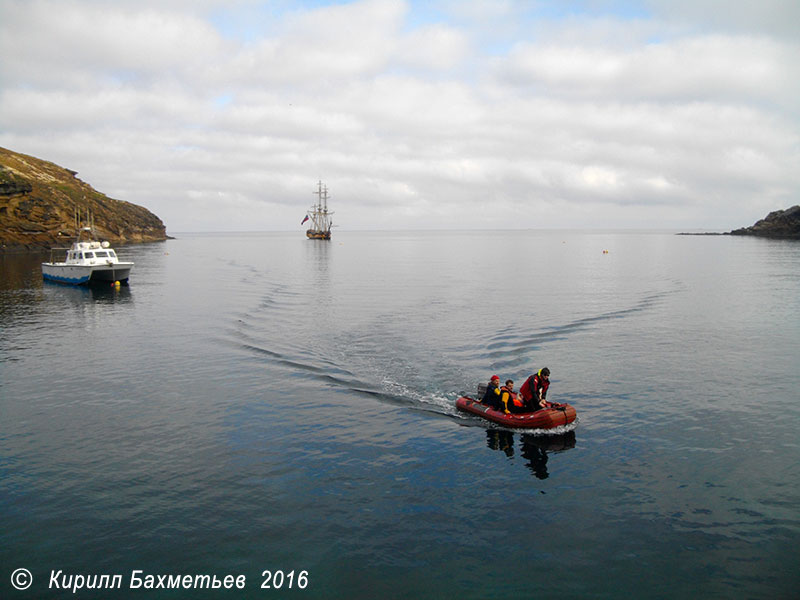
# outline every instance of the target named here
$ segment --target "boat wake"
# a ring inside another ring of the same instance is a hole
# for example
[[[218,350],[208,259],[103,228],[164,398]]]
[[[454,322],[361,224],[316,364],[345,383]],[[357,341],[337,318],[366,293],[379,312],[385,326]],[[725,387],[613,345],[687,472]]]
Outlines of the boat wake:
[[[503,427],[457,411],[455,404],[466,386],[472,396],[473,386],[495,371],[521,381],[526,369],[540,362],[545,345],[564,342],[574,334],[654,309],[679,290],[671,289],[646,294],[628,306],[577,318],[536,330],[527,323],[509,323],[498,328],[484,321],[455,323],[435,305],[405,304],[395,308],[342,313],[333,296],[321,301],[290,282],[283,281],[262,287],[250,300],[250,308],[236,316],[227,329],[226,342],[254,360],[268,363],[294,377],[300,377],[388,403],[456,419],[464,425],[499,429]],[[559,435],[575,431],[578,421],[550,429],[516,429],[528,435]],[[562,401],[570,399],[568,394],[560,397]]]
[[[580,318],[557,325],[546,327],[531,333],[528,328],[519,324],[508,325],[495,334],[490,336],[481,357],[495,369],[510,369],[530,364],[531,355],[547,344],[568,339],[571,335],[611,321],[623,319],[655,308],[676,291],[672,290],[649,294],[630,307]]]

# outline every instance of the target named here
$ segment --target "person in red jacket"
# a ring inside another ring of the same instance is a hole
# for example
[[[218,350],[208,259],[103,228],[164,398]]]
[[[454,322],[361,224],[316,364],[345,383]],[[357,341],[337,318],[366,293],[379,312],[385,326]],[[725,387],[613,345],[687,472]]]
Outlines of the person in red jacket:
[[[549,385],[550,369],[546,367],[539,370],[536,374],[529,377],[522,385],[519,393],[522,397],[528,410],[533,411],[549,406],[546,400],[546,396]]]

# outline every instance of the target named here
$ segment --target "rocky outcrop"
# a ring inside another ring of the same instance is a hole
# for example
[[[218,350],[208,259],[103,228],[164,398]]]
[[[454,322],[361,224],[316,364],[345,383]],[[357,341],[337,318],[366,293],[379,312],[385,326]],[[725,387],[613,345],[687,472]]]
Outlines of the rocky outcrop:
[[[0,253],[46,249],[56,246],[64,246],[75,234],[75,213],[92,214],[97,237],[115,244],[161,241],[167,239],[165,226],[159,218],[143,207],[127,202],[109,198],[78,178],[77,173],[46,161],[0,148]]]
[[[752,226],[731,231],[730,235],[748,235],[775,238],[794,239],[800,239],[800,205],[796,205],[788,209],[775,211],[768,214],[765,218],[758,221]]]

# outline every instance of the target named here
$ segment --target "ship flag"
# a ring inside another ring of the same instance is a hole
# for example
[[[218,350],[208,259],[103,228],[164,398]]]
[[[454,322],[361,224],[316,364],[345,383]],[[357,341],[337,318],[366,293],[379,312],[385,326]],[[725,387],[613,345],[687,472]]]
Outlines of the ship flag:
[[[307,214],[301,222],[301,226],[302,225],[307,221],[309,220],[309,216]]]

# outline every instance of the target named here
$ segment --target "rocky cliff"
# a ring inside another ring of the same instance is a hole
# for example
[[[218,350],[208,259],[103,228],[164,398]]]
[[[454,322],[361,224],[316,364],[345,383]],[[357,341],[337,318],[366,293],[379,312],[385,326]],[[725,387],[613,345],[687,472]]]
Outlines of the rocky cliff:
[[[800,239],[800,205],[796,205],[788,209],[775,211],[768,214],[765,218],[758,221],[752,226],[731,231],[730,235],[748,235],[777,238]]]
[[[44,249],[68,244],[75,234],[75,211],[92,214],[97,237],[115,244],[161,241],[167,239],[165,226],[159,218],[143,207],[127,202],[109,198],[78,178],[77,173],[43,160],[0,148],[0,253]]]

